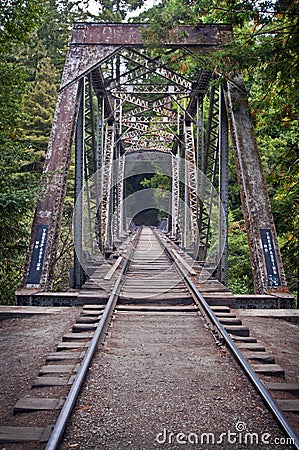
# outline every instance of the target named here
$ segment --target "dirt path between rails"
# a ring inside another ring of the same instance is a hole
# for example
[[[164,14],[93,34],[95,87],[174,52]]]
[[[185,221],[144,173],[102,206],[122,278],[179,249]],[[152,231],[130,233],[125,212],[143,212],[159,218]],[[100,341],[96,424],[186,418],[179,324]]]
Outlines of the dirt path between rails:
[[[267,433],[273,437],[282,438],[281,433],[256,393],[236,364],[231,355],[216,345],[201,319],[194,313],[161,314],[153,313],[118,313],[113,324],[111,336],[107,340],[104,350],[96,355],[60,450],[75,449],[97,449],[118,450],[127,448],[131,450],[140,449],[221,448],[226,450],[239,449],[269,449],[269,443],[251,446],[243,442],[242,427],[246,427],[247,432],[256,434],[261,439]],[[235,433],[242,432],[238,435],[239,443],[228,442],[228,432]],[[287,449],[287,445],[270,445],[274,449]],[[221,440],[222,434],[222,441],[218,445],[212,441]]]

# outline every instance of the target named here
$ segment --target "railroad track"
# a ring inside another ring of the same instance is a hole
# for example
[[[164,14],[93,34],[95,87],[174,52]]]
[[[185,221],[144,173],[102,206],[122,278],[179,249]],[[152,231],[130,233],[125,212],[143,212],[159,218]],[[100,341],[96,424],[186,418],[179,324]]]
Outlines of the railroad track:
[[[135,321],[135,326],[142,328],[145,321],[151,321],[156,327],[151,333],[163,338],[163,327],[170,326],[169,334],[177,333],[178,340],[185,339],[187,329],[193,335],[209,330],[220,348],[228,348],[283,431],[289,443],[293,442],[293,448],[299,448],[298,435],[266,387],[265,376],[283,377],[283,369],[276,364],[272,356],[250,334],[248,329],[230,308],[233,304],[233,297],[230,291],[214,280],[202,284],[200,293],[197,283],[199,268],[164,235],[155,232],[148,227],[138,230],[126,255],[119,259],[114,268],[103,278],[112,280],[112,289],[106,304],[91,304],[83,306],[81,314],[71,332],[66,334],[54,353],[48,355],[46,365],[41,369],[39,377],[34,381],[32,388],[70,388],[67,397],[49,398],[48,394],[34,397],[20,399],[15,406],[14,414],[20,415],[38,411],[51,410],[49,421],[53,420],[53,411],[61,410],[53,428],[51,421],[48,426],[39,427],[9,426],[0,428],[0,443],[15,442],[16,448],[30,448],[45,448],[49,450],[58,448],[96,351],[105,340],[114,314],[117,318],[120,329],[129,321]],[[289,390],[298,391],[298,387],[272,381],[268,387],[277,392]],[[197,346],[191,338],[188,346],[196,354]],[[31,442],[37,442],[41,447],[33,447]],[[218,352],[212,364],[217,365]],[[142,332],[137,338],[142,340]],[[209,354],[213,356],[213,351],[209,349]],[[132,340],[137,339],[133,333]],[[219,366],[220,372],[224,368]]]

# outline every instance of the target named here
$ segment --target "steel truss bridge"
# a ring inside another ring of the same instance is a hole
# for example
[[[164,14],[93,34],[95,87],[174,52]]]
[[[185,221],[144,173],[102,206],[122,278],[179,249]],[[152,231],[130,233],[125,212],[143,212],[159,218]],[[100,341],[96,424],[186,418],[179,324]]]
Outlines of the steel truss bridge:
[[[75,23],[67,56],[43,173],[42,197],[36,209],[25,267],[22,289],[45,291],[51,290],[67,183],[72,177],[75,185],[74,242],[75,247],[74,286],[79,289],[84,281],[89,262],[103,258],[115,250],[130,226],[131,220],[139,211],[155,207],[165,213],[164,227],[174,241],[209,269],[222,283],[226,283],[227,271],[228,150],[230,134],[235,161],[250,251],[256,294],[288,292],[279,248],[261,163],[249,110],[245,87],[241,74],[226,79],[205,69],[204,57],[232,41],[232,31],[225,25],[182,26],[178,28],[157,51],[146,45],[147,25],[131,24]],[[143,173],[160,173],[169,180],[170,189],[149,189],[125,195],[126,178]],[[75,174],[71,177],[69,167],[75,165]]]

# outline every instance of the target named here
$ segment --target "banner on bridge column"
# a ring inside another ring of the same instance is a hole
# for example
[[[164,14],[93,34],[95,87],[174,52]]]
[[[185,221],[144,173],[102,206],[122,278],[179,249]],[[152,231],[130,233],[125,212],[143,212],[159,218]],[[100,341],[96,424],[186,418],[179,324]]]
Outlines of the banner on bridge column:
[[[266,267],[268,282],[269,287],[276,287],[281,286],[281,284],[278,267],[274,244],[273,241],[272,234],[270,229],[260,229],[260,232],[264,256]]]
[[[30,265],[29,272],[27,279],[27,286],[32,287],[38,286],[40,283],[41,276],[44,259],[46,243],[48,234],[48,225],[38,225],[37,227],[34,244]]]

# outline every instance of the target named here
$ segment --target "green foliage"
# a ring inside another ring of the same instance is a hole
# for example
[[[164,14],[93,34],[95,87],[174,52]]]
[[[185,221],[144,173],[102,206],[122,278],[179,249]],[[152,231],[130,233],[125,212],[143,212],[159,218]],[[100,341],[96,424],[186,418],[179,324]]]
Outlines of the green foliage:
[[[13,302],[15,289],[20,281],[26,248],[28,243],[29,231],[29,225],[32,218],[32,212],[36,203],[38,198],[39,180],[36,174],[24,173],[20,172],[20,167],[26,161],[27,155],[25,150],[19,143],[14,133],[8,137],[2,134],[1,138],[0,171],[0,233],[1,237],[0,242],[0,303],[9,303]],[[11,125],[11,132],[15,131]]]
[[[55,291],[67,291],[69,287],[70,270],[73,266],[74,262],[74,248],[72,228],[73,222],[73,198],[67,197],[65,202],[61,226],[61,230],[58,249],[56,260],[55,269],[53,289]]]
[[[299,101],[298,78],[298,0],[259,1],[251,0],[164,0],[140,16],[134,21],[151,21],[150,33],[145,36],[146,42],[153,48],[161,46],[173,28],[180,24],[227,23],[232,25],[235,39],[233,43],[205,59],[192,57],[179,51],[163,57],[169,58],[172,68],[193,79],[197,74],[198,66],[214,69],[225,78],[242,70],[250,96],[250,102],[265,171],[289,285],[295,292],[297,280],[299,227],[298,218],[299,193],[298,186],[298,105]],[[0,301],[4,303],[12,302],[14,291],[20,279],[32,216],[39,192],[39,175],[50,131],[54,108],[73,20],[84,20],[90,16],[86,11],[89,0],[63,0],[0,0],[0,84],[0,234]],[[234,164],[230,161],[230,211],[229,241],[230,261],[229,284],[236,292],[250,293],[253,289],[247,241],[242,214]],[[99,0],[100,14],[93,19],[100,21],[123,22],[130,11],[134,11],[143,4],[143,0],[126,1],[122,0]],[[67,202],[63,223],[63,233],[58,256],[59,261],[56,288],[61,289],[67,275],[64,269],[70,265],[70,238],[71,208]],[[127,195],[138,189],[146,187],[170,189],[169,177],[157,174],[142,182],[144,175],[126,183]]]
[[[20,0],[0,1],[0,24],[1,28],[0,45],[0,99],[1,103],[0,116],[0,231],[1,235],[0,246],[0,303],[12,303],[14,299],[14,292],[20,282],[33,214],[39,195],[40,174],[50,132],[57,95],[57,88],[60,81],[73,20],[85,20],[89,15],[85,12],[89,1],[65,0]]]
[[[21,2],[17,1],[1,2],[0,15],[1,28],[0,47],[0,82],[1,86],[0,97],[1,104],[0,115],[0,232],[1,236],[0,243],[0,302],[5,303],[12,303],[14,299],[14,291],[21,277],[21,270],[23,266],[25,250],[28,242],[29,224],[34,206],[37,200],[38,184],[38,177],[34,174],[23,172],[19,169],[28,159],[27,149],[20,142],[21,131],[19,127],[19,121],[21,114],[22,98],[26,91],[27,86],[26,82],[27,70],[21,65],[16,64],[10,52],[17,53],[23,44],[28,42],[35,28],[40,24],[45,6],[44,2],[31,0]]]
[[[244,220],[236,220],[233,213],[230,211],[228,222],[228,244],[229,248],[228,269],[228,287],[233,290],[233,292],[240,294],[253,294],[254,290],[250,259],[247,235],[244,223]]]
[[[45,47],[45,52],[43,56],[47,56],[51,59],[51,63],[55,66],[58,72],[60,81],[66,55],[68,43],[70,38],[73,22],[78,21],[83,21],[89,19],[89,14],[86,12],[89,1],[85,0],[80,1],[76,0],[47,0],[48,8],[43,18],[42,25],[38,28],[36,38],[32,43],[30,51],[30,55],[34,55],[36,42],[40,42]]]
[[[30,33],[36,29],[36,28],[42,21],[43,14],[45,10],[46,0],[9,0],[11,1],[0,0],[0,19],[1,33],[0,37],[1,53],[9,52],[11,45],[15,43],[18,44],[26,42],[30,39]]]
[[[33,170],[41,172],[43,166],[44,158],[48,143],[53,119],[57,96],[57,75],[56,70],[51,63],[50,58],[43,58],[39,63],[35,79],[31,84],[30,90],[23,96],[23,114],[20,125],[23,128],[22,141],[26,145],[29,158],[29,163],[22,167],[22,170]]]
[[[166,175],[159,173],[155,173],[150,179],[144,179],[140,184],[146,188],[153,189],[153,200],[155,205],[158,212],[157,219],[159,222],[167,215],[165,211],[160,209],[161,201],[165,200],[169,194],[171,187],[171,178]]]
[[[298,289],[299,235],[299,173],[298,169],[299,165],[299,154],[297,145],[292,144],[292,140],[286,140],[284,151],[279,153],[279,158],[276,159],[275,164],[268,176],[269,184],[274,186],[272,200],[272,206],[274,218],[280,240],[280,244],[288,282],[289,288],[295,293]],[[285,138],[290,137],[286,134]]]
[[[141,185],[147,188],[158,189],[166,191],[170,191],[170,186],[171,180],[167,175],[159,174],[161,173],[156,173],[149,179],[144,179],[141,183]]]
[[[100,9],[99,15],[93,18],[100,22],[109,22],[113,23],[122,22],[126,19],[128,13],[134,11],[139,8],[144,4],[144,0],[132,0],[128,2],[127,0],[100,0],[96,2],[99,3]]]

